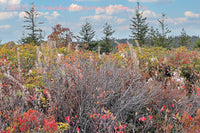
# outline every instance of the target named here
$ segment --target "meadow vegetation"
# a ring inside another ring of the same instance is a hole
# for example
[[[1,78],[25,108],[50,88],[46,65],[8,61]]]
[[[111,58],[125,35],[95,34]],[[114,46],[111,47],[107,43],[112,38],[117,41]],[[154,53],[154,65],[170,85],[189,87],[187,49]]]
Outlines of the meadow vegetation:
[[[0,63],[0,130],[3,132],[83,132],[173,132],[200,132],[200,92],[199,79],[200,63],[199,50],[189,50],[185,47],[170,50],[159,47],[143,47],[139,53],[138,47],[133,47],[129,44],[121,44],[116,47],[117,52],[104,55],[82,49],[78,50],[70,50],[66,47],[53,48],[48,45],[35,46],[31,44],[23,45],[11,45],[8,43],[0,47],[1,58]]]

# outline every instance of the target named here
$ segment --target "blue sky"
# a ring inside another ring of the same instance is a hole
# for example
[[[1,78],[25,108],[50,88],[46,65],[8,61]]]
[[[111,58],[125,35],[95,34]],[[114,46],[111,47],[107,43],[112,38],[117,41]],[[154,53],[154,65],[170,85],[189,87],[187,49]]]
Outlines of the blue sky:
[[[186,32],[190,35],[200,35],[200,0],[33,0],[35,1],[27,0],[0,0],[0,39],[2,42],[15,41],[17,42],[22,36],[23,30],[24,10],[22,6],[30,6],[33,1],[35,7],[40,14],[39,20],[44,22],[44,24],[39,26],[45,31],[45,38],[51,33],[53,25],[60,24],[64,27],[70,28],[74,35],[78,35],[82,24],[84,23],[86,19],[91,23],[96,33],[95,39],[99,40],[103,36],[102,31],[103,25],[107,22],[111,25],[116,32],[113,35],[113,37],[118,38],[127,38],[130,36],[130,32],[129,27],[131,23],[130,20],[132,16],[134,16],[136,4],[137,1],[141,2],[141,8],[143,8],[143,15],[147,18],[147,22],[150,26],[159,27],[157,20],[160,18],[162,13],[165,13],[167,18],[166,23],[171,31],[171,35],[175,36],[180,34],[182,28],[185,28]],[[62,7],[62,10],[54,9],[49,9],[52,7]],[[16,6],[20,7],[17,9],[14,7]],[[9,10],[8,7],[13,9]]]

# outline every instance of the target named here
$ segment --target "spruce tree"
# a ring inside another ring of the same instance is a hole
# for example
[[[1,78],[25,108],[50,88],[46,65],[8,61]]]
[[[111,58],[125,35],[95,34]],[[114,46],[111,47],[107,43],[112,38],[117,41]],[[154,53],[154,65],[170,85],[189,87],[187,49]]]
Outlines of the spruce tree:
[[[166,36],[170,33],[172,32],[170,31],[165,23],[166,17],[165,19],[165,14],[162,14],[162,18],[160,19],[158,19],[158,21],[160,25],[161,29],[161,31],[160,33],[158,29],[157,28],[154,32],[155,34],[154,37],[153,41],[154,45],[155,46],[160,46],[166,48],[170,48],[170,44],[171,45],[173,41],[172,37],[170,37]]]
[[[41,42],[42,37],[43,39],[41,32],[42,34],[42,30],[39,28],[38,27],[39,24],[42,24],[42,22],[37,22],[37,17],[38,19],[39,13],[34,9],[34,5],[32,3],[30,11],[25,11],[26,15],[23,17],[25,18],[24,23],[27,23],[22,27],[26,28],[24,29],[31,32],[29,32],[27,37],[23,37],[21,41],[23,43],[33,43],[37,45],[39,45]]]
[[[86,20],[85,24],[82,25],[81,30],[79,33],[80,34],[79,38],[85,43],[89,44],[91,42],[95,35],[95,31],[93,30],[92,25],[88,22]]]
[[[111,52],[112,48],[113,48],[112,43],[112,38],[111,37],[114,32],[115,32],[112,28],[112,26],[107,23],[106,22],[104,26],[103,29],[104,27],[103,31],[104,37],[103,38],[103,42],[101,44],[101,52],[106,52],[107,53]]]
[[[189,35],[187,35],[185,29],[184,31],[184,27],[181,32],[181,34],[179,38],[179,44],[180,46],[184,46],[188,47],[190,44],[191,43],[191,39]]]
[[[200,48],[200,38],[196,41],[195,48]]]
[[[131,21],[132,23],[130,27],[131,33],[132,35],[130,36],[134,39],[132,40],[139,40],[137,41],[141,44],[139,45],[144,45],[146,40],[146,35],[148,31],[148,24],[146,23],[146,19],[148,18],[144,17],[143,19],[143,12],[140,11],[140,5],[138,1],[137,3],[137,7],[135,16],[133,16]]]
[[[148,46],[153,46],[154,44],[154,39],[156,36],[156,29],[155,31],[153,27],[150,27],[148,32],[147,43]]]

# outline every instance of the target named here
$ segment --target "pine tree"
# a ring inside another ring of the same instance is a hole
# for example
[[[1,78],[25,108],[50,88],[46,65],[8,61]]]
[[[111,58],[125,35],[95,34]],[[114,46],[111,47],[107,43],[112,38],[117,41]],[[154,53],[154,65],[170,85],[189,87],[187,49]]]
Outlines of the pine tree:
[[[184,46],[188,47],[191,42],[191,38],[188,34],[187,36],[185,29],[184,31],[184,27],[181,32],[181,34],[179,38],[179,44],[180,46]]]
[[[147,43],[148,46],[153,46],[154,44],[154,39],[156,36],[156,29],[155,31],[153,27],[150,27],[148,32]]]
[[[146,37],[146,35],[148,31],[148,23],[147,25],[146,20],[147,18],[142,16],[143,12],[140,11],[140,5],[138,1],[137,4],[136,15],[134,18],[133,16],[131,21],[132,23],[130,27],[131,33],[132,35],[130,36],[134,39],[132,40],[138,40],[138,42],[142,45],[146,44],[145,43]]]
[[[115,32],[112,28],[112,26],[111,26],[107,23],[106,22],[103,28],[105,29],[103,29],[103,33],[105,36],[103,38],[103,43],[101,43],[101,52],[106,52],[107,53],[111,52],[112,48],[113,48],[112,44],[111,40],[112,41],[111,37],[114,32]]]
[[[95,31],[93,30],[92,25],[88,22],[86,20],[85,24],[82,25],[81,30],[79,34],[80,34],[79,38],[83,41],[85,41],[83,42],[89,44],[91,42],[95,35]]]
[[[172,32],[170,31],[165,23],[166,17],[165,19],[165,14],[162,14],[162,18],[159,20],[158,18],[158,21],[161,27],[161,31],[160,33],[158,29],[157,29],[154,31],[155,35],[154,34],[154,38],[153,40],[154,46],[161,46],[165,48],[170,48],[170,44],[171,45],[173,41],[172,37],[170,37],[166,36],[170,33]]]
[[[25,29],[26,30],[31,32],[27,34],[29,35],[28,36],[23,38],[22,38],[21,42],[24,43],[33,43],[37,45],[39,45],[41,41],[42,37],[43,39],[41,32],[42,34],[42,30],[39,28],[37,28],[38,24],[42,24],[42,22],[37,23],[37,21],[36,21],[39,15],[38,12],[35,11],[33,4],[32,3],[30,11],[25,11],[26,15],[23,17],[25,18],[24,23],[28,23],[23,26]]]
[[[195,48],[200,48],[200,38],[199,38],[196,43]]]

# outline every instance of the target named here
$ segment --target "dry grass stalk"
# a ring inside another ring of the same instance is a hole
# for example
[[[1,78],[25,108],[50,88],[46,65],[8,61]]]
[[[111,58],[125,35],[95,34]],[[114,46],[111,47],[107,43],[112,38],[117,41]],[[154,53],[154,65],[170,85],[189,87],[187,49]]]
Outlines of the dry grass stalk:
[[[68,51],[72,50],[71,49],[72,44],[69,42],[68,43]]]
[[[139,53],[142,53],[141,48],[138,41],[139,40],[135,40],[136,46],[138,47]]]
[[[139,69],[139,60],[137,60],[137,55],[135,49],[134,50],[132,44],[130,44],[127,40],[127,43],[129,46],[131,58],[133,62],[133,64],[138,71]]]
[[[18,79],[21,80],[21,74],[22,76],[21,71],[21,67],[20,54],[20,47],[18,47],[17,49],[17,53],[18,65],[18,69],[19,73],[18,77],[19,75]]]
[[[99,60],[101,57],[100,52],[101,48],[102,47],[98,46],[98,52]]]

